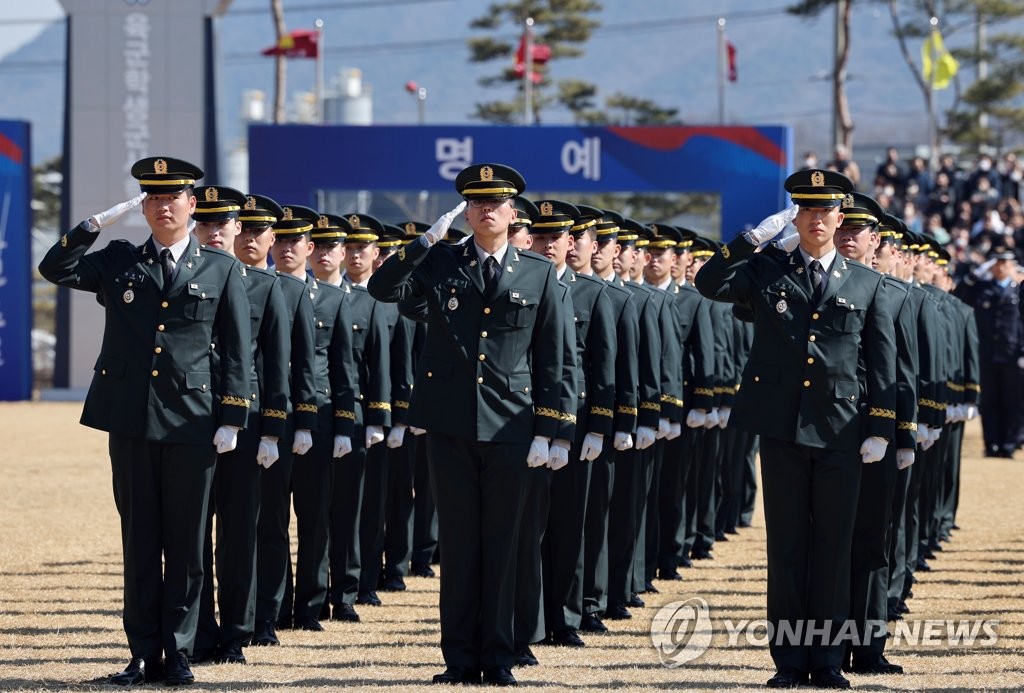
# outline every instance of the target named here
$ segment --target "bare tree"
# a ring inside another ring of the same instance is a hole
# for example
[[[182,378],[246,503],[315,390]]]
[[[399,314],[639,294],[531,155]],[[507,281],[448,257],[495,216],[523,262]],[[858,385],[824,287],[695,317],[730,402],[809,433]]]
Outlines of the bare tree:
[[[278,124],[285,120],[286,63],[286,57],[279,53],[275,57],[275,68],[273,121]],[[271,7],[274,20],[277,45],[280,45],[282,40],[286,33],[283,4],[283,0],[271,0]]]

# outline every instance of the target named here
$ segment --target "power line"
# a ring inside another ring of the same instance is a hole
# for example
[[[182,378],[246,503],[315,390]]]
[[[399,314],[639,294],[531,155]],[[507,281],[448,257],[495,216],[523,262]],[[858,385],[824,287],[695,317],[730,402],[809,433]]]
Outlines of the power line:
[[[298,12],[374,8],[384,6],[407,5],[423,5],[455,1],[453,0],[353,0],[349,2],[336,2],[328,4],[318,4],[291,6],[285,8],[287,13]],[[249,14],[271,14],[265,6],[239,9],[229,9],[226,16]]]

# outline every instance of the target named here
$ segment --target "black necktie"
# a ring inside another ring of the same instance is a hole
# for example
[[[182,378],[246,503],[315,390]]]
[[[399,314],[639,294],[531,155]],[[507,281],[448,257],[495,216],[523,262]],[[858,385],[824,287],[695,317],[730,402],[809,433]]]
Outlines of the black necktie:
[[[164,292],[168,291],[173,279],[175,269],[170,250],[165,247],[160,254],[163,272],[163,282]]]
[[[485,261],[484,268],[485,292],[487,296],[491,296],[495,292],[500,272],[497,259],[493,256],[489,256]]]
[[[824,287],[823,269],[821,263],[817,260],[812,260],[809,264],[809,269],[812,277],[813,291],[812,299],[814,303],[818,303],[823,293]]]

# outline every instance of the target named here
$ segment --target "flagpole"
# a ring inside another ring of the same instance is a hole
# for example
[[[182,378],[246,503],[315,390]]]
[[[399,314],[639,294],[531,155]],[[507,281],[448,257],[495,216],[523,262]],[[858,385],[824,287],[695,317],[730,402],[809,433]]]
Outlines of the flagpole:
[[[532,82],[533,60],[533,40],[532,27],[534,23],[534,19],[528,17],[525,21],[525,45],[523,85],[524,95],[524,125],[528,126],[533,124],[533,95]]]
[[[325,120],[324,115],[323,90],[323,64],[324,48],[323,43],[324,27],[324,23],[322,19],[318,18],[315,22],[317,41],[316,40],[315,89],[316,112],[317,122],[322,124]]]
[[[726,18],[718,18],[717,23],[718,68],[718,77],[717,81],[718,95],[718,125],[724,125],[725,115],[725,93],[726,59],[725,32]]]
[[[927,39],[929,48],[928,50],[931,66],[928,83],[928,96],[927,100],[928,110],[929,156],[929,166],[931,171],[935,172],[938,168],[937,136],[938,138],[934,108],[934,89],[938,57],[933,33],[938,30],[938,18],[933,16],[930,20],[931,32]]]

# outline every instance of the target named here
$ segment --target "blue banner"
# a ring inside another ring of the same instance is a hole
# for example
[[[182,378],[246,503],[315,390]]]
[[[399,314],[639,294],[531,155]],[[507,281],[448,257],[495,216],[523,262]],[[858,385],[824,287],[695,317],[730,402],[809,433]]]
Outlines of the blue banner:
[[[720,195],[722,212],[722,237],[728,239],[788,204],[782,185],[790,169],[792,137],[789,127],[575,127],[250,125],[249,134],[250,190],[286,202],[316,206],[316,190],[420,190],[454,192],[453,181],[460,170],[471,163],[496,162],[512,166],[522,173],[530,190],[566,193],[711,193]]]
[[[33,366],[31,346],[32,315],[31,234],[31,202],[30,130],[28,122],[19,121],[0,121],[0,400],[25,400],[31,397]]]

